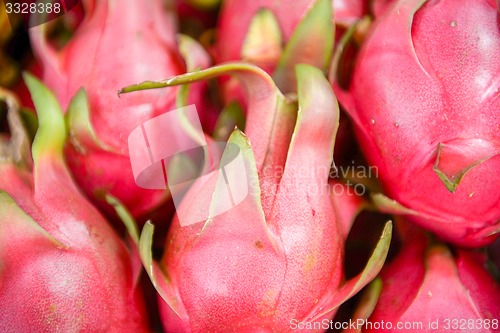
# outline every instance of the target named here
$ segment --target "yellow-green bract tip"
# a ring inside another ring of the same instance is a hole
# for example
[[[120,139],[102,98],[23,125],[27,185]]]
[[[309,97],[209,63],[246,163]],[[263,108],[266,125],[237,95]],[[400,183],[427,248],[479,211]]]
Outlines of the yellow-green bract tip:
[[[301,63],[307,63],[323,70],[327,69],[333,52],[334,42],[335,26],[333,22],[332,0],[317,0],[306,14],[289,39],[276,68],[273,77],[277,85],[283,93],[292,92],[296,92],[296,79],[294,69],[295,65]]]
[[[32,100],[35,106],[39,122],[39,126],[33,143],[32,150],[33,158],[36,164],[42,154],[53,154],[62,157],[63,148],[66,137],[66,133],[65,124],[61,108],[54,94],[41,82],[29,73],[24,72],[23,77],[31,95]]]

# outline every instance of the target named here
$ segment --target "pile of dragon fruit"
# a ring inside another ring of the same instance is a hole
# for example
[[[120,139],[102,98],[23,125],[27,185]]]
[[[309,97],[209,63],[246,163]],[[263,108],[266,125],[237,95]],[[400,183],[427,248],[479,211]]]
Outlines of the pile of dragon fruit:
[[[500,332],[500,133],[500,3],[495,0],[89,0],[58,2],[66,11],[58,17],[34,20],[38,12],[22,12],[23,1],[2,1],[0,11],[0,332],[246,332]]]

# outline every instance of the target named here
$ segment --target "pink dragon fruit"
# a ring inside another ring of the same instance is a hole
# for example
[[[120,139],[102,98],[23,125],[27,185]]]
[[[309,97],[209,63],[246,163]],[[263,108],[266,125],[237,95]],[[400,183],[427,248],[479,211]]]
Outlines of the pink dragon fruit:
[[[333,2],[335,23],[344,27],[348,27],[358,20],[362,18],[367,15],[368,7],[368,1],[364,0],[334,0]]]
[[[155,83],[148,82],[125,88],[123,93],[145,88],[176,85],[228,74],[237,75],[247,90],[249,103],[246,136],[236,128],[227,144],[239,146],[244,166],[243,172],[234,176],[232,185],[241,190],[242,184],[248,184],[248,196],[238,205],[224,213],[187,226],[182,226],[177,214],[172,223],[161,264],[165,275],[161,275],[159,266],[152,261],[150,249],[153,226],[147,223],[141,236],[141,258],[161,296],[160,304],[165,330],[175,332],[237,331],[242,332],[287,332],[293,330],[293,325],[317,325],[309,331],[318,332],[317,323],[332,317],[338,305],[351,296],[375,276],[383,263],[390,240],[390,223],[387,227],[365,271],[349,282],[344,283],[342,269],[344,241],[350,225],[343,220],[349,220],[355,204],[332,202],[328,178],[332,162],[334,138],[338,124],[338,107],[330,86],[320,70],[308,65],[297,65],[299,112],[296,102],[282,95],[268,75],[253,65],[233,63]],[[217,208],[224,196],[223,178],[213,174],[197,181],[184,198],[178,210],[195,216],[201,207]],[[221,160],[229,154],[227,146]]]
[[[175,107],[176,90],[165,92],[153,91],[117,98],[117,92],[121,87],[150,78],[161,78],[185,72],[186,67],[180,55],[175,37],[175,18],[166,11],[161,0],[133,1],[107,1],[85,0],[86,17],[63,50],[57,51],[50,47],[44,37],[41,29],[34,28],[31,32],[31,39],[35,52],[42,64],[44,71],[43,80],[56,94],[64,109],[82,86],[88,96],[88,103],[82,93],[79,109],[68,112],[68,124],[70,131],[69,144],[66,152],[69,166],[81,188],[103,210],[109,213],[109,206],[102,199],[104,192],[116,197],[128,207],[134,216],[140,216],[156,208],[169,198],[168,192],[140,189],[134,182],[127,149],[127,137],[132,130],[144,122]],[[208,66],[208,57],[190,48],[182,51],[193,58],[187,60],[192,68]],[[184,42],[180,47],[186,47]]]
[[[251,30],[252,22],[259,16],[259,12],[265,9],[270,12],[275,21],[266,20],[263,22],[270,21],[267,30],[257,31],[255,38],[258,38],[267,44],[263,50],[253,50],[257,53],[264,50],[263,55],[267,55],[268,61],[275,65],[281,53],[281,42],[289,39],[304,15],[314,3],[314,0],[304,0],[292,2],[286,5],[279,1],[270,1],[266,0],[252,1],[230,1],[224,1],[218,22],[216,52],[218,62],[222,62],[239,60],[245,57],[244,50],[244,43],[247,36]],[[330,1],[322,1],[326,4]]]
[[[365,0],[341,0],[333,2],[329,0],[304,0],[289,2],[262,0],[256,1],[238,1],[230,0],[223,3],[217,29],[217,42],[215,46],[215,57],[217,62],[222,63],[228,61],[243,60],[257,65],[272,75],[280,90],[286,93],[293,92],[296,87],[295,73],[294,68],[296,64],[303,63],[309,64],[326,71],[329,65],[335,37],[335,29],[334,22],[343,27],[348,26],[361,17],[365,11]],[[233,87],[237,83],[231,82],[225,88],[224,96],[229,96],[228,102],[232,99],[242,99]]]
[[[374,16],[377,18],[383,15],[388,9],[388,8],[396,2],[396,0],[377,0],[371,2],[371,10]]]
[[[352,80],[346,92],[334,81],[334,88],[340,101],[350,114],[356,126],[357,136],[367,160],[379,170],[380,180],[389,198],[376,194],[375,199],[385,211],[407,214],[408,218],[451,242],[467,246],[480,246],[492,241],[500,229],[500,193],[497,188],[500,183],[500,130],[500,101],[498,92],[500,88],[500,63],[496,60],[500,50],[500,32],[498,24],[498,4],[494,1],[435,1],[405,0],[393,4],[375,25],[358,56]]]
[[[371,289],[374,294],[380,293],[378,301],[369,318],[357,318],[353,320],[360,327],[354,332],[391,332],[395,331],[434,332],[498,332],[500,328],[499,320],[500,316],[500,287],[484,268],[485,259],[481,253],[468,252],[464,250],[458,250],[454,256],[446,246],[438,244],[430,245],[428,237],[420,231],[412,231],[411,237],[407,235],[403,249],[397,258],[383,270],[381,276],[382,284],[377,284]]]
[[[216,60],[222,62],[233,60],[241,60],[255,64],[271,74],[278,87],[285,93],[296,91],[295,64],[306,63],[327,71],[333,50],[336,31],[361,18],[365,11],[365,0],[337,0],[333,2],[329,0],[311,0],[290,2],[261,0],[257,1],[231,1],[224,2],[218,24],[217,37],[217,42],[215,46]],[[342,114],[340,121],[340,126],[335,149],[335,161],[341,161],[349,148],[352,134]],[[239,83],[236,79],[223,81],[223,96],[227,104],[234,100],[238,101],[242,106],[246,104],[244,94],[239,88]]]
[[[366,8],[365,0],[302,0],[290,2],[270,0],[247,1],[243,0],[225,0],[223,4],[218,24],[216,50],[218,62],[239,60],[245,57],[245,42],[249,42],[247,37],[254,23],[264,11],[270,12],[276,21],[262,20],[269,24],[254,32],[253,38],[262,42],[262,48],[255,49],[255,42],[250,51],[261,58],[266,55],[268,61],[275,66],[281,53],[281,42],[288,42],[303,19],[314,6],[322,7],[322,15],[328,15],[332,7],[336,24],[348,25],[365,14]],[[333,39],[333,34],[319,35],[310,30],[307,32],[309,39],[309,45],[312,49],[324,46],[330,35]],[[302,60],[307,62],[307,56]],[[312,51],[308,50],[310,56]]]
[[[149,332],[147,317],[141,293],[136,284],[139,277],[140,263],[137,253],[133,256],[99,213],[79,192],[71,177],[63,159],[63,148],[66,132],[62,113],[54,96],[37,80],[27,74],[25,78],[38,112],[39,126],[32,148],[33,160],[30,159],[28,137],[23,131],[15,99],[0,91],[10,107],[9,115],[12,137],[8,143],[4,139],[0,144],[0,332]]]

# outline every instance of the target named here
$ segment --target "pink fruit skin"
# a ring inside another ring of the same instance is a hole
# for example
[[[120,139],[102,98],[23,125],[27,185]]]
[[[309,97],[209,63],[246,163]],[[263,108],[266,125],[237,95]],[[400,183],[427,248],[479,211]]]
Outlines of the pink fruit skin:
[[[136,285],[137,269],[123,243],[110,228],[101,215],[80,195],[72,184],[62,184],[60,179],[51,175],[46,178],[46,188],[34,190],[32,176],[27,173],[21,173],[12,166],[1,165],[0,170],[1,178],[0,189],[7,192],[16,201],[8,205],[4,200],[0,204],[0,228],[3,232],[0,236],[0,332],[148,332],[147,316],[142,296]],[[31,217],[35,222],[27,222]],[[61,170],[54,170],[55,175]]]
[[[334,15],[336,24],[343,26],[348,26],[360,19],[367,14],[367,9],[368,5],[366,0],[333,0]]]
[[[382,290],[376,307],[368,320],[373,323],[386,322],[386,329],[376,329],[367,325],[361,332],[398,332],[404,330],[396,330],[397,323],[422,323],[422,327],[414,328],[414,332],[439,332],[443,331],[456,333],[465,331],[470,332],[499,332],[500,305],[498,301],[500,297],[500,287],[484,268],[485,258],[478,253],[458,250],[456,257],[443,245],[434,245],[429,247],[428,239],[419,232],[412,234],[400,254],[381,274],[382,282]],[[466,320],[466,329],[459,327],[464,324],[462,320]],[[457,319],[459,324],[453,325],[452,319]],[[472,321],[475,326],[467,327]],[[489,321],[489,328],[485,326]]]
[[[243,57],[242,53],[243,45],[248,33],[252,20],[260,9],[265,9],[270,10],[278,21],[281,32],[283,42],[286,43],[290,38],[306,12],[314,4],[314,0],[301,0],[290,2],[262,0],[250,1],[228,0],[230,1],[224,1],[220,11],[217,27],[216,43],[213,52],[216,63],[222,63],[230,61],[240,61]],[[226,105],[233,100],[237,100],[242,105],[246,105],[244,94],[241,90],[237,81],[226,78],[221,78],[222,93]],[[273,54],[256,64],[269,74],[272,74],[277,64],[279,55]]]
[[[376,18],[378,18],[386,13],[386,12],[390,6],[397,2],[398,1],[392,0],[377,0],[371,2],[371,10],[373,14]]]
[[[315,3],[315,0],[280,1],[270,0],[259,0],[255,1],[239,0],[229,0],[223,2],[220,16],[217,27],[217,35],[216,54],[217,62],[222,62],[241,59],[241,50],[252,19],[259,10],[264,8],[268,9],[274,14],[278,21],[282,32],[284,42],[288,40],[308,9]],[[362,17],[366,10],[366,3],[362,0],[335,0],[333,3],[335,19],[337,23],[347,25]]]
[[[149,331],[146,311],[141,291],[137,286],[140,264],[137,253],[131,253],[102,216],[81,194],[74,183],[62,158],[64,124],[60,109],[51,112],[61,118],[40,114],[40,126],[33,147],[34,162],[15,158],[16,154],[4,155],[6,145],[1,141],[0,153],[0,332],[145,332]],[[12,139],[10,147],[16,148],[21,128],[11,126]],[[35,101],[38,110],[41,104],[53,105],[55,98],[45,95]]]
[[[228,61],[241,59],[241,50],[252,19],[259,10],[265,8],[270,10],[275,16],[280,24],[284,41],[289,39],[304,14],[307,10],[314,2],[313,0],[302,0],[290,2],[285,5],[282,1],[277,1],[261,0],[255,1],[246,1],[231,0],[224,1],[217,27],[217,33],[216,58],[219,63]]]
[[[267,135],[261,131],[268,127],[262,124],[269,117],[267,108],[254,110],[261,115],[252,114],[246,129],[249,137],[234,131],[229,141],[239,145],[244,157],[250,191],[244,201],[232,209],[207,221],[182,227],[175,215],[165,246],[165,253],[161,262],[167,283],[171,286],[176,314],[161,297],[159,301],[165,330],[171,332],[291,332],[291,319],[306,320],[318,314],[317,322],[328,318],[334,314],[330,297],[337,292],[343,276],[342,264],[345,238],[349,229],[351,220],[359,206],[360,199],[329,196],[327,174],[332,163],[333,138],[338,122],[338,111],[334,112],[334,98],[320,70],[302,68],[302,73],[298,74],[299,88],[299,102],[303,100],[297,123],[291,118],[276,119],[269,148],[262,140]],[[210,192],[203,196],[198,195],[217,181],[217,175],[194,184],[180,205],[195,212],[198,205],[205,205],[218,195]],[[340,206],[345,209],[342,213],[336,211]],[[254,143],[250,148],[248,138]]]
[[[221,63],[229,61],[237,61],[242,60],[242,47],[252,20],[260,9],[268,9],[274,14],[279,23],[284,44],[286,44],[307,12],[315,4],[316,0],[296,0],[292,1],[264,0],[251,1],[247,0],[225,0],[222,6],[217,26],[217,40],[215,46],[215,54],[216,62]],[[365,0],[334,0],[332,4],[335,23],[339,26],[346,27],[363,17],[366,13],[368,7]],[[335,161],[341,161],[345,155],[345,150],[350,148],[352,137],[351,130],[346,122],[341,119],[335,147]],[[224,93],[223,97],[228,104],[231,100],[238,100],[242,105],[246,105],[244,94],[235,80],[221,80]],[[265,59],[257,65],[271,75],[277,64],[277,59]]]
[[[497,188],[500,183],[500,101],[499,97],[500,75],[500,63],[497,58],[500,53],[500,34],[498,22],[498,4],[493,1],[413,1],[396,2],[376,23],[360,52],[356,63],[352,81],[347,92],[334,83],[335,90],[340,101],[353,118],[361,147],[368,161],[379,169],[380,180],[387,195],[413,211],[409,218],[447,240],[465,246],[480,246],[492,241],[500,229],[500,193]],[[451,170],[452,176],[481,160],[480,164],[466,172],[454,193],[447,189],[433,168],[437,161],[439,144],[444,144],[447,150],[441,156],[443,171]]]
[[[88,146],[84,152],[70,144],[66,152],[69,165],[79,185],[92,200],[104,211],[110,212],[110,206],[95,197],[108,192],[122,201],[131,211],[134,216],[140,216],[157,207],[169,197],[165,191],[142,189],[135,185],[128,154],[127,138],[132,130],[146,121],[165,112],[175,109],[176,90],[164,90],[146,91],[118,97],[117,91],[125,86],[152,79],[159,80],[185,72],[185,65],[179,54],[176,39],[175,18],[167,12],[161,0],[135,1],[101,1],[85,0],[84,4],[87,12],[85,18],[67,45],[57,52],[45,43],[38,30],[32,29],[31,38],[35,53],[44,68],[43,81],[54,90],[65,111],[71,99],[81,87],[85,88],[89,99],[91,123],[98,138],[111,149]]]

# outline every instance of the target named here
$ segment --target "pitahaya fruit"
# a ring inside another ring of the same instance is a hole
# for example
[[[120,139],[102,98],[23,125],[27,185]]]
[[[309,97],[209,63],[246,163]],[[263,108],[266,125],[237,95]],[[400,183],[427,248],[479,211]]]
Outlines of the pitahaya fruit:
[[[99,212],[82,196],[71,178],[63,158],[63,148],[66,132],[62,112],[54,96],[39,82],[27,74],[25,78],[38,112],[39,126],[32,148],[33,159],[31,161],[27,136],[23,131],[15,99],[0,91],[10,107],[9,116],[12,136],[9,142],[3,140],[0,144],[0,332],[149,332],[148,322],[141,291],[137,286],[140,264],[138,255],[130,253]]]
[[[260,67],[272,76],[277,85],[283,93],[296,92],[295,64],[306,63],[327,71],[333,50],[336,31],[343,29],[362,17],[366,8],[364,0],[345,1],[317,0],[296,1],[292,2],[260,0],[256,1],[235,1],[231,0],[223,2],[218,25],[215,48],[215,57],[217,62],[241,60],[252,63]],[[350,144],[352,135],[343,115],[341,115],[340,126],[335,149],[335,161],[341,161]],[[242,105],[246,104],[245,98],[236,79],[230,80],[225,79],[222,84],[224,101],[228,104],[235,100]]]
[[[230,137],[221,164],[230,157],[229,145],[238,145],[245,169],[239,174],[226,176],[234,181],[230,185],[242,190],[242,184],[248,184],[248,195],[240,204],[220,215],[208,217],[196,224],[181,226],[179,218],[174,217],[165,246],[165,252],[160,266],[151,259],[152,224],[146,224],[141,237],[141,258],[161,296],[160,304],[165,330],[175,332],[237,331],[242,332],[288,332],[293,330],[294,320],[303,324],[331,318],[339,304],[354,294],[376,275],[384,261],[390,240],[391,227],[389,223],[366,269],[351,281],[343,283],[343,261],[344,241],[350,224],[341,221],[347,216],[334,208],[356,211],[351,204],[333,204],[337,197],[331,196],[328,178],[332,162],[334,138],[338,124],[338,107],[330,85],[320,70],[308,65],[297,65],[299,112],[293,99],[282,95],[268,75],[257,67],[246,64],[232,63],[158,82],[149,82],[126,88],[121,92],[130,92],[140,89],[176,85],[228,74],[238,77],[246,88],[249,103],[246,135],[236,129]],[[225,176],[215,174],[198,180],[184,198],[178,210],[195,216],[203,208],[211,211],[217,208],[225,194],[223,185]],[[308,331],[323,331],[316,328]]]
[[[215,56],[216,62],[223,63],[229,61],[244,61],[258,66],[272,76],[274,81],[280,90],[285,93],[296,92],[295,64],[306,63],[322,69],[326,71],[332,54],[334,29],[332,6],[331,0],[319,0],[315,1],[307,0],[290,3],[286,5],[279,1],[225,1],[222,6],[218,25],[215,48]],[[223,100],[226,106],[222,111],[216,127],[215,136],[221,129],[226,135],[224,139],[228,138],[236,124],[241,128],[244,122],[237,120],[242,111],[238,112],[238,105],[244,111],[248,102],[237,77],[221,77],[220,82]]]
[[[500,230],[500,193],[497,188],[500,183],[500,98],[500,63],[497,59],[500,52],[500,30],[498,24],[498,3],[494,1],[437,1],[401,0],[394,4],[376,23],[358,55],[352,79],[346,92],[338,83],[334,83],[336,94],[353,119],[361,147],[369,163],[377,167],[381,182],[388,198],[378,194],[374,197],[381,208],[389,212],[406,214],[410,220],[434,232],[444,239],[465,246],[480,246],[492,241]]]
[[[363,18],[368,12],[368,5],[369,1],[363,0],[333,0],[334,13],[335,23],[343,27],[349,27],[355,22]]]
[[[283,92],[295,91],[296,86],[294,66],[299,63],[306,63],[325,70],[329,64],[334,42],[334,30],[332,4],[331,0],[303,0],[285,4],[284,2],[263,0],[255,1],[232,1],[225,1],[222,7],[217,29],[217,42],[215,46],[215,54],[216,62],[221,63],[228,61],[242,60],[257,65],[273,76],[276,83]],[[234,86],[238,84],[234,81],[227,84],[225,95],[235,99],[234,94],[238,95],[238,91],[234,92]]]
[[[185,43],[186,38],[182,38],[180,47],[175,38],[175,18],[166,10],[162,0],[133,1],[85,0],[86,17],[70,40],[59,52],[50,47],[44,36],[42,27],[32,29],[30,34],[34,50],[44,69],[43,80],[56,94],[64,110],[68,107],[68,103],[83,87],[88,97],[87,102],[84,92],[79,92],[80,108],[68,111],[69,143],[66,151],[68,163],[79,185],[85,192],[102,210],[112,213],[103,198],[105,193],[109,193],[125,204],[136,217],[156,209],[170,197],[168,191],[140,189],[134,182],[127,149],[127,139],[130,132],[145,121],[165,112],[175,106],[176,90],[143,92],[118,99],[117,92],[121,87],[150,78],[161,78],[182,73],[187,70],[178,48],[188,48],[180,51],[191,57],[186,62],[194,68],[208,66],[208,56],[200,51],[201,47],[193,49],[192,41]]]
[[[377,0],[371,2],[371,11],[376,18],[377,18],[385,14],[385,13],[388,9],[392,5],[398,1],[395,0]]]
[[[329,15],[332,22],[346,26],[360,18],[366,13],[366,0],[301,0],[292,2],[269,0],[250,1],[246,0],[225,0],[222,5],[217,32],[216,57],[218,62],[233,61],[250,56],[249,52],[259,59],[266,60],[274,68],[281,54],[282,43],[287,43],[292,38],[297,28],[306,16],[317,7],[322,8],[317,14],[316,20],[321,16]],[[315,50],[327,46],[329,38],[333,43],[333,31],[329,34],[325,31],[314,31],[317,26],[313,24],[303,33],[309,37],[306,50],[299,48],[296,52],[308,53],[310,59]],[[304,57],[301,62],[309,62],[308,57]]]
[[[241,1],[227,0],[223,2],[217,28],[217,36],[216,52],[218,62],[222,62],[240,60],[244,56],[245,40],[249,38],[247,34],[252,33],[251,27],[260,21],[267,24],[267,29],[255,30],[253,38],[259,38],[263,43],[267,42],[269,47],[262,50],[267,53],[275,51],[272,55],[275,57],[274,62],[276,62],[281,52],[282,42],[288,41],[304,16],[316,1],[314,0],[307,0],[295,1],[285,5],[284,2],[278,1],[261,0],[257,1]],[[331,1],[325,0],[321,0],[316,2],[323,6],[331,6]],[[327,15],[327,11],[322,13]]]
[[[394,332],[398,331],[431,332],[469,332],[473,333],[498,332],[500,328],[499,320],[500,316],[500,287],[485,268],[485,257],[480,252],[469,252],[462,249],[458,250],[454,254],[443,244],[430,244],[429,238],[420,230],[413,230],[410,235],[405,236],[403,249],[396,258],[381,272],[381,282],[372,286],[372,292],[378,300],[374,308],[367,307],[368,318],[356,318],[352,320],[360,325],[358,329],[345,332]]]

